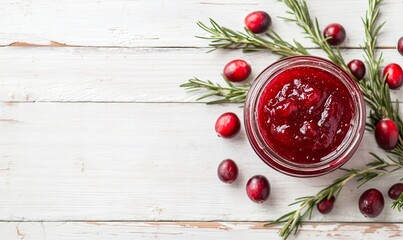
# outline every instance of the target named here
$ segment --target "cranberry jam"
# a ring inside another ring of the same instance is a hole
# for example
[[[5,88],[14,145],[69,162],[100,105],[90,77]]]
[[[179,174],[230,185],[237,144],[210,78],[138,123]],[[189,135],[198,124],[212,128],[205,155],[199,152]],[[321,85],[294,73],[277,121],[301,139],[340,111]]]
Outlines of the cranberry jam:
[[[270,166],[279,171],[293,176],[304,177],[318,176],[336,169],[346,162],[353,155],[361,140],[365,126],[365,107],[362,95],[356,83],[338,66],[322,58],[305,56],[284,59],[277,62],[265,69],[255,80],[248,95],[245,107],[245,126],[250,143],[260,158]]]
[[[307,164],[320,162],[323,158],[336,149],[344,139],[349,129],[354,109],[352,98],[348,92],[348,90],[338,78],[327,71],[311,67],[296,67],[287,70],[276,76],[267,85],[263,91],[260,99],[258,103],[257,121],[258,127],[266,143],[280,155],[285,158],[297,163]]]

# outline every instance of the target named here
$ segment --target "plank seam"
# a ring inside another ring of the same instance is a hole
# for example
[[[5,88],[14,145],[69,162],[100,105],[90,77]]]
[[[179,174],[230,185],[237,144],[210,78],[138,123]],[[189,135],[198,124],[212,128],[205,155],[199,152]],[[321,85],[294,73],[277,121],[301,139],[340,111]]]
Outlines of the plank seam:
[[[257,221],[235,220],[115,220],[117,219],[109,220],[95,220],[91,219],[79,220],[24,220],[1,220],[0,218],[0,223],[58,223],[63,222],[70,223],[68,222],[75,223],[100,222],[111,223],[140,223],[144,222],[151,223],[185,223],[183,222],[192,223],[210,223],[214,222],[225,223],[266,223],[270,221]],[[303,224],[362,224],[403,224],[403,221],[395,222],[387,222],[383,221],[379,222],[367,221],[304,221]]]
[[[209,47],[187,46],[118,46],[96,45],[74,45],[64,44],[58,45],[48,44],[44,45],[32,44],[26,43],[28,44],[18,44],[12,43],[7,45],[0,45],[1,48],[96,48],[103,49],[101,48],[110,49],[204,49],[208,50],[213,48]],[[337,47],[341,50],[361,50],[364,48],[360,47],[342,46],[344,47]],[[396,49],[396,46],[377,46],[376,49],[385,50]],[[319,50],[319,47],[306,47],[307,50]],[[240,49],[231,49],[234,50],[242,50]],[[261,50],[264,51],[266,50]]]

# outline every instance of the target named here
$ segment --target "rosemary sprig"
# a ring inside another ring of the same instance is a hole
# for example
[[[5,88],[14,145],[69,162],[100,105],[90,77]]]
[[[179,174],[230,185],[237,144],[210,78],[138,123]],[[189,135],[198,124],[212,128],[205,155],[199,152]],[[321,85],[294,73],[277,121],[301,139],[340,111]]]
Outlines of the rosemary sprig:
[[[198,36],[198,38],[207,39],[212,42],[208,45],[214,48],[213,50],[221,48],[243,49],[245,51],[267,50],[284,57],[302,55],[309,55],[309,52],[299,42],[295,41],[293,45],[282,39],[277,33],[273,32],[265,34],[266,37],[262,37],[257,35],[245,28],[245,33],[235,31],[220,25],[210,18],[211,27],[207,26],[201,22],[197,22],[198,26],[210,34],[209,37]],[[195,100],[200,100],[211,97],[216,97],[217,100],[207,102],[210,104],[229,102],[240,103],[244,102],[251,84],[235,85],[225,79],[227,86],[223,87],[218,83],[214,83],[208,80],[204,81],[197,78],[194,78],[179,86],[187,89],[185,90],[193,91],[204,90],[208,92],[208,93]]]
[[[391,208],[396,209],[400,212],[401,211],[403,210],[403,193],[401,193],[398,199],[394,200],[391,206]]]
[[[197,22],[198,26],[207,32],[210,33],[210,37],[196,36],[199,38],[211,40],[210,46],[214,48],[213,50],[221,48],[225,48],[242,49],[245,51],[268,50],[283,57],[301,55],[309,55],[307,49],[303,47],[300,43],[294,40],[295,46],[282,39],[278,34],[273,31],[262,36],[263,35],[257,35],[245,28],[245,33],[237,31],[232,30],[218,24],[212,19],[210,18],[211,27],[207,26],[201,22]]]
[[[222,103],[231,102],[240,103],[244,102],[248,91],[250,87],[250,84],[236,85],[232,84],[231,82],[224,78],[227,85],[228,86],[224,87],[217,83],[214,83],[208,80],[204,81],[197,78],[194,78],[189,80],[185,83],[179,86],[191,91],[208,90],[208,93],[195,100],[200,100],[214,96],[219,99],[212,101],[208,102],[208,104]]]
[[[387,84],[385,82],[380,76],[380,66],[383,60],[382,57],[382,53],[378,58],[375,51],[377,42],[377,36],[384,24],[376,24],[376,20],[379,14],[379,6],[383,0],[369,0],[369,9],[366,13],[366,16],[362,20],[364,26],[365,34],[364,55],[368,71],[368,76],[364,81],[360,81],[359,84],[366,101],[370,106],[371,110],[368,124],[367,125],[370,129],[374,129],[376,125],[382,118],[391,117],[395,120],[398,118],[397,114],[393,108],[390,95],[390,91]]]
[[[358,82],[363,93],[365,100],[369,104],[371,109],[368,120],[367,125],[368,128],[373,130],[379,121],[384,118],[390,118],[397,124],[400,134],[399,145],[389,152],[400,158],[403,158],[403,122],[399,115],[399,103],[397,100],[394,105],[391,99],[389,87],[381,77],[379,73],[381,68],[380,66],[383,60],[382,58],[382,54],[378,57],[376,57],[376,52],[377,36],[385,23],[377,24],[376,20],[379,14],[380,9],[379,7],[383,0],[369,0],[369,9],[366,13],[366,17],[362,19],[365,31],[365,42],[364,49],[367,68],[369,72],[367,80]]]
[[[388,162],[372,153],[370,154],[374,156],[375,160],[367,164],[365,168],[359,170],[353,169],[343,169],[346,173],[335,180],[332,184],[316,193],[316,195],[297,198],[295,202],[289,205],[301,204],[297,207],[299,208],[280,217],[274,221],[266,224],[266,225],[279,224],[284,223],[284,226],[280,229],[279,234],[283,239],[287,239],[291,233],[296,233],[301,225],[304,218],[308,216],[310,217],[315,206],[321,201],[326,198],[336,197],[340,192],[347,182],[353,179],[357,179],[358,187],[377,177],[396,171],[403,168],[403,161],[399,160],[390,160],[393,162]],[[400,210],[402,202],[401,201],[395,204]]]
[[[336,52],[326,40],[328,40],[323,36],[319,26],[318,18],[314,18],[314,22],[311,18],[308,7],[305,0],[279,0],[282,2],[290,9],[286,12],[293,17],[282,17],[285,21],[294,22],[304,30],[304,34],[309,38],[318,46],[322,49],[327,53],[329,59],[338,65],[346,71],[350,72],[338,48],[336,48]]]

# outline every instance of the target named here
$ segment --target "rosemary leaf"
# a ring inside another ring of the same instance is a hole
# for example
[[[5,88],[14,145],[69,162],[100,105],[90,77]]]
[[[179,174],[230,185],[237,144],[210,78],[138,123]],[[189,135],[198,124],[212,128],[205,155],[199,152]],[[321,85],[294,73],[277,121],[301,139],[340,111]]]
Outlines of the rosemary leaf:
[[[400,212],[401,211],[403,210],[403,193],[401,193],[398,199],[394,200],[391,206],[391,208],[396,209]]]
[[[227,86],[223,88],[219,83],[214,83],[208,80],[204,81],[197,78],[192,78],[185,83],[180,85],[180,86],[191,92],[196,91],[201,91],[203,90],[207,92],[206,94],[201,96],[196,100],[201,100],[212,97],[214,97],[217,99],[207,102],[210,104],[231,102],[242,103],[245,101],[247,93],[250,87],[250,84],[234,85],[230,82],[224,78],[226,82]]]
[[[267,50],[284,57],[302,55],[309,55],[308,51],[301,44],[294,40],[294,45],[282,39],[278,34],[273,31],[267,34],[263,37],[255,34],[249,30],[245,28],[243,32],[235,31],[220,25],[212,19],[210,18],[210,27],[201,22],[196,24],[205,31],[211,35],[209,36],[196,36],[199,38],[206,39],[211,41],[210,46],[213,47],[213,50],[223,48],[241,49],[245,51]]]

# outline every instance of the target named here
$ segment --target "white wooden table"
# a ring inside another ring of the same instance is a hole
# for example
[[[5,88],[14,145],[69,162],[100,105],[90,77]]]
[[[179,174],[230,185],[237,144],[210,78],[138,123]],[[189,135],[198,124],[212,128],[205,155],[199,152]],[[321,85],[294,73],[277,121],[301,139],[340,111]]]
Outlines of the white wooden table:
[[[226,111],[233,111],[242,117],[242,109],[233,104],[209,106],[193,101],[197,95],[187,93],[177,86],[194,76],[219,82],[223,65],[231,59],[242,58],[251,62],[254,76],[279,57],[267,52],[244,54],[240,51],[216,51],[205,55],[207,42],[193,37],[205,34],[194,24],[198,19],[207,22],[209,16],[231,28],[242,29],[244,16],[251,11],[262,10],[269,12],[273,19],[273,28],[287,39],[296,38],[309,47],[313,46],[292,23],[285,23],[275,16],[284,16],[285,6],[274,0],[207,0],[203,1],[183,0],[172,1],[88,0],[1,0],[0,5],[0,209],[0,239],[61,239],[65,240],[114,239],[277,239],[278,227],[263,228],[264,221],[272,220],[292,209],[287,206],[294,198],[314,194],[342,173],[338,171],[319,178],[303,179],[288,177],[271,169],[261,162],[250,147],[243,130],[234,140],[224,140],[216,137],[213,126],[217,116]],[[315,214],[298,235],[297,239],[403,239],[403,215],[389,208],[391,200],[386,196],[389,186],[401,177],[400,172],[382,178],[357,189],[355,183],[348,184],[341,194],[332,213],[328,215]],[[360,18],[367,8],[367,0],[309,0],[312,15],[319,17],[322,27],[333,22],[340,22],[348,32],[344,53],[346,59],[362,58],[363,52],[358,49],[364,37]],[[403,58],[394,48],[399,37],[403,35],[403,2],[399,0],[387,0],[382,6],[381,18],[387,21],[379,41],[387,63],[396,62],[403,65]],[[371,187],[376,187],[384,193],[386,201],[385,211],[377,218],[369,219],[360,215],[357,204],[360,193]],[[271,198],[263,204],[255,204],[246,197],[245,186],[247,179],[257,173],[267,176],[272,186]],[[215,169],[224,158],[233,158],[240,167],[240,178],[232,185],[225,185],[218,180]],[[367,133],[359,149],[345,167],[361,167],[370,160],[369,151],[380,153],[371,133]],[[394,93],[393,97],[403,99],[403,90]],[[324,56],[319,50],[310,50],[314,54]]]

